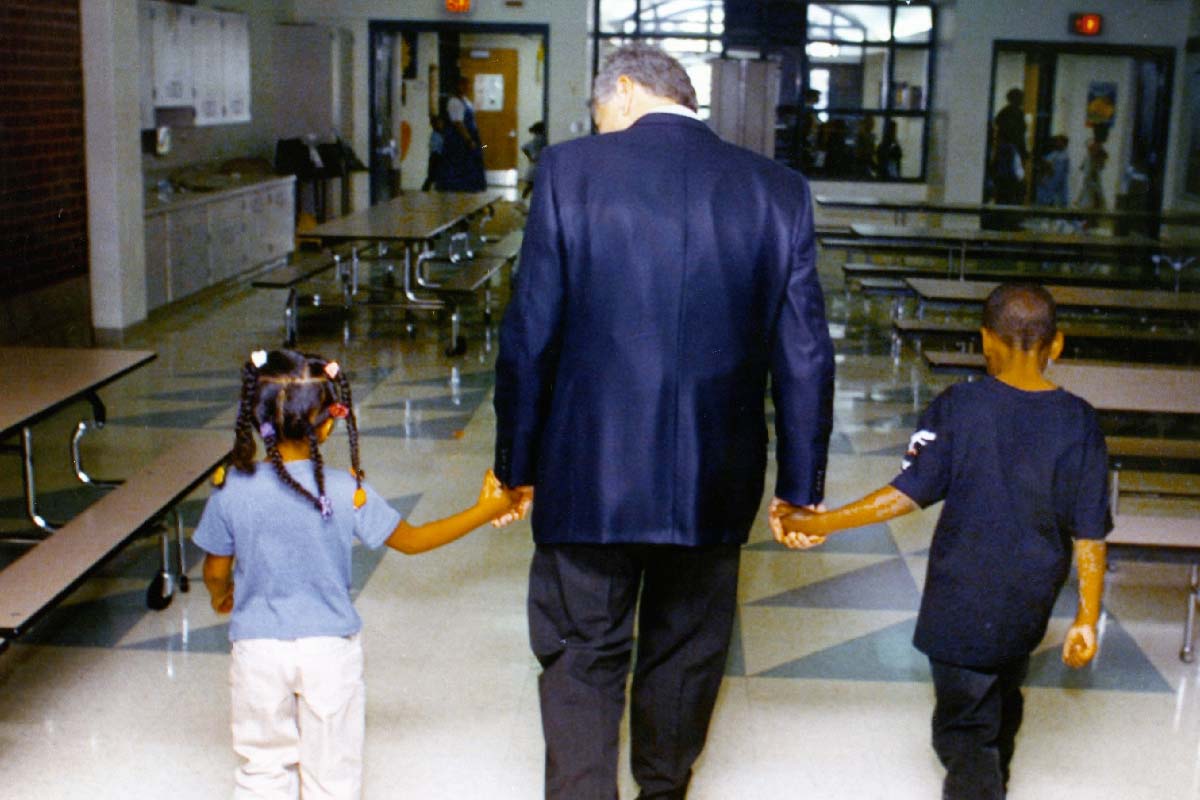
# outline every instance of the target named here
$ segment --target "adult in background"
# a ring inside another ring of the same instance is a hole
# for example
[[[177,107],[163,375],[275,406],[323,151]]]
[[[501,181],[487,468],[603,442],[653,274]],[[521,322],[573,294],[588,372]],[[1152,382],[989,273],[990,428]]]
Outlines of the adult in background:
[[[1024,113],[1024,92],[1017,88],[1011,88],[1006,95],[1007,104],[997,114],[993,121],[992,139],[993,143],[992,160],[990,164],[994,202],[1001,205],[1024,205],[1026,201],[1025,166],[1028,156],[1026,144],[1026,125]],[[1020,218],[1012,214],[991,212],[983,218],[984,227],[999,229],[1019,229]]]
[[[833,356],[817,274],[808,183],[799,174],[719,139],[697,116],[695,91],[681,65],[658,49],[633,43],[608,56],[594,82],[594,119],[601,134],[550,146],[541,155],[513,296],[501,329],[495,394],[497,475],[522,494],[521,517],[531,508],[535,550],[530,573],[528,610],[531,646],[542,667],[539,690],[546,748],[545,797],[608,800],[617,796],[618,737],[637,615],[638,636],[631,705],[632,771],[644,798],[683,798],[705,738],[724,669],[735,610],[739,556],[762,499],[768,442],[764,408],[769,374],[776,413],[777,498],[812,507],[822,498],[831,416]]]
[[[486,179],[482,151],[482,144],[476,124],[474,107],[467,95],[470,88],[470,81],[465,77],[460,77],[457,82],[455,94],[448,98],[446,105],[447,123],[443,131],[443,150],[441,156],[440,174],[435,183],[438,190],[478,192],[486,190]]]

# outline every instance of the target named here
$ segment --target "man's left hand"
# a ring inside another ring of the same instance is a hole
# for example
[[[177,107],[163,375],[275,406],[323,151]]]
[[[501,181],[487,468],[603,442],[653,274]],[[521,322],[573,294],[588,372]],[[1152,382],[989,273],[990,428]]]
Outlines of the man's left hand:
[[[492,525],[497,528],[504,527],[516,521],[525,519],[532,506],[534,495],[534,486],[528,485],[524,486],[512,487],[510,491],[515,492],[519,498],[511,510],[493,520]]]

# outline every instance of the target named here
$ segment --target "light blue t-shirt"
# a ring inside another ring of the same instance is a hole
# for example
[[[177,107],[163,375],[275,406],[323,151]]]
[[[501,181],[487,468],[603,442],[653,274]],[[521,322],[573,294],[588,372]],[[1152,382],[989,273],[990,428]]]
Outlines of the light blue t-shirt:
[[[326,521],[307,498],[282,483],[270,464],[259,463],[253,476],[229,469],[224,486],[210,495],[192,541],[206,552],[221,556],[234,556],[235,599],[230,628],[230,640],[265,638],[289,640],[317,636],[348,636],[361,630],[361,620],[351,602],[351,550],[354,537],[373,550],[383,544],[402,518],[378,493],[364,483],[368,502],[359,510],[352,507],[356,483],[347,470],[325,468],[326,493],[333,506],[333,516]],[[312,462],[303,460],[285,463],[285,467],[296,480],[316,495]]]

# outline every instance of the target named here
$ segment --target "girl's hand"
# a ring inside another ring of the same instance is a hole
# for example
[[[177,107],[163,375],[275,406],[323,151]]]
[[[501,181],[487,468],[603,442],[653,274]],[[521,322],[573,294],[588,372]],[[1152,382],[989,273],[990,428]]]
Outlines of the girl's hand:
[[[211,604],[214,610],[219,614],[227,614],[232,612],[234,604],[234,586],[231,582],[228,586],[228,590],[222,596],[211,596]]]
[[[518,499],[517,493],[506,488],[499,480],[491,469],[486,471],[478,500],[478,505],[487,508],[495,517],[512,509]]]

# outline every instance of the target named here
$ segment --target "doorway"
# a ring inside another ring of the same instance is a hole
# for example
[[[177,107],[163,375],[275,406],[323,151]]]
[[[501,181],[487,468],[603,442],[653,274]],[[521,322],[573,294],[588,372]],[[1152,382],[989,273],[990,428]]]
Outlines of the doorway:
[[[433,126],[446,123],[448,102],[462,78],[466,79],[467,97],[474,109],[474,119],[483,147],[484,166],[489,186],[516,188],[529,168],[520,154],[520,145],[530,137],[529,126],[546,119],[548,109],[547,26],[393,22],[373,21],[369,26],[373,67],[369,74],[371,149],[371,204],[385,201],[399,192],[435,188],[436,164],[430,161]]]
[[[1162,205],[1174,58],[1172,49],[1051,43],[997,42],[994,49],[984,200],[1022,205],[1049,205],[1097,209],[1159,211]],[[1004,146],[1005,139],[1022,139],[1025,159],[1018,166]],[[1155,235],[1157,225],[1115,223],[1115,233],[1140,232]]]

